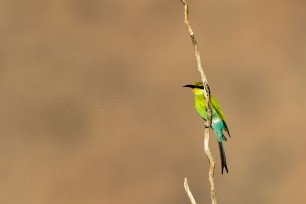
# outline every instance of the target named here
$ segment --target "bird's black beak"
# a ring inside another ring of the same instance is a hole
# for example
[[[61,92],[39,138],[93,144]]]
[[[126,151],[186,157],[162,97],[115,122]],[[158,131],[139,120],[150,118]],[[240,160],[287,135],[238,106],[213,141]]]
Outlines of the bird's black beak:
[[[194,88],[194,85],[186,85],[182,87]]]

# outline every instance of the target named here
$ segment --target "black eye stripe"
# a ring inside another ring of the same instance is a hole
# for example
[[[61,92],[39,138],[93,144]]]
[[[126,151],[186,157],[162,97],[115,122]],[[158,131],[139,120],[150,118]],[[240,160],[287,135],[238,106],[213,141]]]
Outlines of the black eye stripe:
[[[191,89],[192,88],[204,89],[204,87],[202,86],[191,85]]]
[[[188,87],[193,89],[196,88],[200,89],[204,89],[204,87],[202,86],[190,85],[186,85],[182,87]]]

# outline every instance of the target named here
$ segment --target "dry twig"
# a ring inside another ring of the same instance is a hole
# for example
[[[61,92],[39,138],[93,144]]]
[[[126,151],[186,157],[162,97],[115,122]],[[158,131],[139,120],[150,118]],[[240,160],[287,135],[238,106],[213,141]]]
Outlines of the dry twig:
[[[185,176],[184,183],[184,187],[187,194],[191,202],[191,204],[196,204],[196,202],[189,188],[187,179]]]
[[[206,103],[208,118],[205,122],[204,148],[205,153],[209,160],[210,165],[209,172],[210,192],[211,196],[212,204],[217,204],[215,189],[214,180],[214,176],[215,162],[209,148],[209,131],[211,124],[212,112],[210,102],[210,90],[207,79],[204,72],[202,65],[199,51],[195,36],[189,22],[188,14],[188,6],[185,0],[181,0],[182,3],[184,7],[185,15],[185,23],[188,31],[190,35],[195,52],[195,54],[197,62],[198,71],[200,72],[204,88],[204,96],[206,100]],[[188,185],[186,177],[185,179],[184,186],[192,204],[196,204],[196,203],[190,191]]]

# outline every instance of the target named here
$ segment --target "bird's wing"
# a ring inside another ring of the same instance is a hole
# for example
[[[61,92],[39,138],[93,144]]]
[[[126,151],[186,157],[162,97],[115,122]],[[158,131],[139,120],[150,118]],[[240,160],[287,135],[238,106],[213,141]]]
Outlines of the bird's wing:
[[[226,130],[228,134],[231,138],[228,127],[226,123],[224,114],[220,106],[216,100],[212,95],[211,98],[211,102],[216,111],[221,118],[223,122],[225,127],[225,132]]]

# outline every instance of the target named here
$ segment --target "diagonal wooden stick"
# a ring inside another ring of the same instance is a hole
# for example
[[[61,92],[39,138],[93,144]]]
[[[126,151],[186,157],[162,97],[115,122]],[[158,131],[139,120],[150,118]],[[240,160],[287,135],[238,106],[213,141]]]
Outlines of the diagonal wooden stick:
[[[184,183],[184,187],[187,194],[191,202],[191,204],[196,204],[196,202],[189,188],[187,179],[185,176]]]
[[[185,0],[181,0],[182,3],[184,7],[185,18],[185,22],[186,26],[191,38],[194,49],[197,62],[198,71],[200,72],[204,88],[204,96],[206,100],[206,103],[208,118],[205,122],[204,146],[204,150],[209,161],[210,165],[209,172],[210,192],[212,203],[213,204],[217,204],[215,188],[214,181],[214,176],[215,162],[209,148],[209,131],[211,124],[212,113],[210,101],[210,90],[209,85],[202,66],[201,59],[197,43],[192,29],[190,25],[189,18],[188,13],[189,15],[188,6]],[[186,177],[185,179],[184,186],[192,204],[196,204],[196,203],[190,191],[187,181]]]

